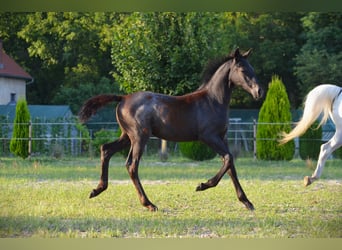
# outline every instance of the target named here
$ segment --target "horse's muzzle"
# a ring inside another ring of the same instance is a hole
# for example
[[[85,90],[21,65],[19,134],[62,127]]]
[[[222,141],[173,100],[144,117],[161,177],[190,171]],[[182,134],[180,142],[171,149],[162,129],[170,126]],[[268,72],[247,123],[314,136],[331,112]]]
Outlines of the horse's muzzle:
[[[255,87],[254,87],[252,91],[252,95],[255,100],[258,100],[262,98],[264,94],[264,90],[261,87],[257,86]]]

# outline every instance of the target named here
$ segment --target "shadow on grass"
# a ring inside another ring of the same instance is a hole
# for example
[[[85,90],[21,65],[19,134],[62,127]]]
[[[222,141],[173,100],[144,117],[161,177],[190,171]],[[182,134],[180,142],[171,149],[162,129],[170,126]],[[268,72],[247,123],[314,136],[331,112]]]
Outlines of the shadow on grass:
[[[157,218],[134,218],[120,219],[112,218],[108,219],[88,218],[81,219],[52,217],[45,218],[41,217],[27,217],[23,216],[11,217],[0,217],[0,238],[33,237],[52,238],[56,237],[67,238],[306,238],[310,237],[329,238],[337,238],[342,236],[338,226],[340,222],[340,218],[333,218],[317,224],[309,222],[308,218],[303,218],[289,219],[284,216],[264,217],[258,218],[251,213],[247,213],[247,215],[236,218],[220,217],[222,218],[206,218],[186,219],[175,216],[160,216]]]
[[[173,217],[153,218],[148,219],[144,218],[121,219],[97,219],[91,218],[83,219],[61,218],[51,217],[47,218],[18,216],[16,217],[0,217],[0,237],[4,238],[11,237],[48,237],[93,238],[104,238],[108,237],[115,238],[163,238],[172,237],[176,238],[183,237],[194,238],[241,237],[261,237],[262,235],[256,235],[260,229],[260,222],[246,218],[239,219],[221,218],[220,220],[203,218],[193,219],[181,219]],[[281,223],[270,222],[280,225]]]

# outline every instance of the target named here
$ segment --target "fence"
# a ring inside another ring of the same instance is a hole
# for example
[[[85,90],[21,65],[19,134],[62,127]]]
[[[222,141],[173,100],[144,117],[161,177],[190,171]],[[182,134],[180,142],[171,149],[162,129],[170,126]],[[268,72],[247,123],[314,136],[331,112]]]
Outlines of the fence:
[[[28,124],[30,133],[29,138],[18,138],[29,141],[29,148],[30,155],[35,156],[39,155],[44,156],[49,156],[60,157],[64,155],[69,156],[93,156],[99,153],[99,141],[114,140],[118,137],[117,130],[118,126],[116,122],[96,123],[87,124],[88,128],[75,122],[32,122]],[[258,125],[257,121],[249,122],[243,122],[238,118],[234,118],[229,121],[227,136],[226,136],[230,150],[235,155],[252,157],[256,155],[256,140],[278,140],[275,138],[256,138],[256,134]],[[13,124],[9,123],[0,123],[0,142],[1,140],[0,156],[11,156],[9,148],[10,142],[12,135]],[[146,153],[151,155],[159,153],[161,145],[161,140],[155,137],[151,137],[145,149]],[[168,152],[171,154],[178,154],[178,144],[173,142],[168,142]],[[100,128],[104,128],[111,133],[100,134],[103,137],[96,136],[96,132],[93,127]],[[333,135],[334,130],[330,131],[324,131],[323,140],[327,140]],[[296,152],[298,152],[298,140],[296,140]],[[279,123],[262,123],[267,124],[279,125]]]

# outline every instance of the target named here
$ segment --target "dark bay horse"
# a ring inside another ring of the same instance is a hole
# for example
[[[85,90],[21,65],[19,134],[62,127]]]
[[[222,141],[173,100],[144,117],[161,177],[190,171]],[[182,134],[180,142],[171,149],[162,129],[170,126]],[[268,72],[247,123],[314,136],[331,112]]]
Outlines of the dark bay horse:
[[[206,71],[204,83],[195,91],[182,96],[171,96],[149,92],[139,92],[127,95],[105,94],[93,97],[86,101],[79,113],[80,120],[84,122],[92,116],[100,108],[111,102],[117,102],[116,115],[122,134],[118,140],[101,146],[101,155],[102,171],[100,181],[96,189],[91,192],[90,198],[95,197],[108,188],[108,171],[109,161],[113,154],[126,148],[131,147],[125,164],[138,194],[141,204],[153,212],[158,208],[148,199],[140,182],[138,171],[139,162],[148,139],[152,135],[166,140],[179,142],[184,141],[202,141],[218,153],[223,158],[223,165],[216,175],[204,183],[199,184],[195,191],[202,191],[217,185],[225,173],[228,173],[232,180],[239,200],[250,210],[254,209],[253,205],[246,196],[239,182],[235,168],[232,155],[229,151],[225,138],[227,127],[228,116],[227,111],[232,91],[235,86],[241,87],[252,95],[255,99],[259,99],[263,94],[263,90],[259,85],[252,67],[247,60],[251,50],[241,54],[238,48],[232,54],[215,63],[210,64]]]

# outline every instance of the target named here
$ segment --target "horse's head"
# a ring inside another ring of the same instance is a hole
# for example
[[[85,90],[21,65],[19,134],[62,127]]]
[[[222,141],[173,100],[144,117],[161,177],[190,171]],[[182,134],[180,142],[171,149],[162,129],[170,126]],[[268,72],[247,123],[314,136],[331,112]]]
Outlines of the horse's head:
[[[254,99],[260,99],[263,95],[263,89],[260,87],[254,72],[253,67],[249,63],[247,59],[251,52],[251,49],[241,55],[239,49],[236,49],[233,55],[233,60],[230,67],[229,78],[229,84],[232,84],[236,86],[240,86],[252,95]]]

